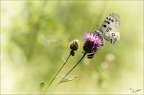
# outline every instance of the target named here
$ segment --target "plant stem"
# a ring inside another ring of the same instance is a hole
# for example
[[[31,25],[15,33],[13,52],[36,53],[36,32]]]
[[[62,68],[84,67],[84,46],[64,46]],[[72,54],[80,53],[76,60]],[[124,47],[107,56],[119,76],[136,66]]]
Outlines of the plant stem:
[[[50,86],[56,77],[65,65],[69,58],[70,58],[71,54],[70,53],[66,60],[62,66],[53,78],[49,84],[44,92],[48,91],[47,90]]]
[[[69,70],[70,71],[66,73],[66,74],[60,81],[57,85],[61,83],[66,76],[78,65],[85,56],[86,54],[85,52],[84,54],[81,58],[77,63],[78,64],[76,64]]]

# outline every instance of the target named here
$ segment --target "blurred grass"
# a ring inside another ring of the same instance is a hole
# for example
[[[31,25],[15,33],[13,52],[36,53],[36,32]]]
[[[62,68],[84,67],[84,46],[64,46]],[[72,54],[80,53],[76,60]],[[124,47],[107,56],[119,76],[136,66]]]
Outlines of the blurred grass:
[[[74,39],[79,39],[81,43],[81,47],[79,51],[77,51],[75,57],[71,57],[66,66],[62,71],[60,75],[64,75],[79,59],[82,56],[83,34],[89,31],[97,29],[108,14],[113,12],[119,14],[121,18],[121,25],[119,31],[121,35],[121,39],[119,43],[115,46],[110,45],[106,40],[104,47],[95,55],[94,59],[90,60],[85,58],[81,63],[68,77],[73,77],[77,76],[78,78],[71,82],[60,85],[55,89],[53,93],[70,94],[102,94],[106,93],[113,94],[131,94],[129,88],[138,89],[143,89],[143,22],[143,5],[142,1],[30,1],[32,2],[24,1],[1,1],[2,4],[1,9],[1,67],[1,74],[2,78],[1,83],[1,90],[3,94],[32,94],[37,93],[38,87],[41,82],[43,82],[47,85],[63,63],[62,58],[66,58],[68,55],[70,50],[68,47],[70,41]],[[137,92],[142,93],[143,91]]]

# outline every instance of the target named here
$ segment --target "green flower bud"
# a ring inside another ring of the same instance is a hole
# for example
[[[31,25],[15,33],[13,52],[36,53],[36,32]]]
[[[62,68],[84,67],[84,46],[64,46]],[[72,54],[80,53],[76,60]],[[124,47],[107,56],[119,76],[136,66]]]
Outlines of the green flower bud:
[[[79,43],[80,45],[79,40],[74,40],[72,41],[71,41],[69,46],[72,51],[75,51],[79,49]]]

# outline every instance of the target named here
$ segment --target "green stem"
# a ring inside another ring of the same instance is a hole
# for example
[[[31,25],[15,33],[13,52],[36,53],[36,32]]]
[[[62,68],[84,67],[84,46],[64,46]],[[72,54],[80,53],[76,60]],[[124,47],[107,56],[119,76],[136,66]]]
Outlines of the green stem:
[[[74,65],[69,71],[60,81],[58,84],[60,84],[67,75],[79,64],[84,57],[85,57],[86,53],[84,53],[84,54],[81,58],[77,63],[77,64]]]
[[[56,77],[65,65],[69,58],[70,58],[71,54],[71,52],[62,66],[53,78],[49,84],[44,92],[48,91],[47,90],[50,86]]]

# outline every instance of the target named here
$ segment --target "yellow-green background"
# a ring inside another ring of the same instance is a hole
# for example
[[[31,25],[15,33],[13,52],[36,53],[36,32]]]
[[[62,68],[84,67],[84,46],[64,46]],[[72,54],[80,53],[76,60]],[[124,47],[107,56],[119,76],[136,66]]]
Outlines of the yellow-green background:
[[[52,92],[47,90],[47,93],[66,94],[132,94],[130,88],[135,89],[133,90],[142,89],[136,93],[141,95],[143,92],[143,1],[86,1],[29,1],[2,1],[1,2],[1,94],[34,94],[38,93],[39,85],[43,81],[45,84],[44,90],[63,63],[63,58],[66,59],[70,52],[69,45],[70,41],[77,38],[80,42],[80,49],[76,53],[75,57],[70,57],[66,66],[59,75],[49,89],[51,91],[56,84],[61,78],[59,76],[63,76],[82,56],[83,38],[84,33],[91,31],[93,31],[99,27],[108,14],[112,13],[116,13],[120,15],[121,20],[121,24],[119,30],[121,38],[117,45],[114,46],[105,41],[105,45],[98,51],[94,58],[90,60],[85,57],[82,61],[70,74],[67,78],[76,77],[74,76],[78,77],[73,81],[61,84]]]

